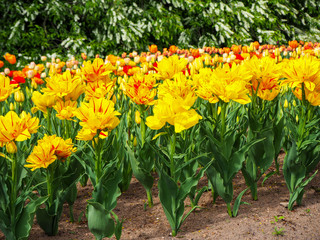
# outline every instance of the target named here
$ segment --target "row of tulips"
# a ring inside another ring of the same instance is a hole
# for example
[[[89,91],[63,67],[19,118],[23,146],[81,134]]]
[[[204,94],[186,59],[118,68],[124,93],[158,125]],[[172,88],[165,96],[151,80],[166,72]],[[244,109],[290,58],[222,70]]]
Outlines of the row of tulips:
[[[49,235],[56,235],[64,202],[69,204],[71,222],[73,218],[72,208],[77,195],[77,183],[86,184],[89,178],[93,186],[92,198],[87,202],[87,213],[88,227],[97,239],[114,236],[121,238],[122,222],[113,211],[116,206],[118,198],[129,186],[133,174],[145,188],[149,207],[154,206],[151,191],[154,183],[153,172],[157,172],[159,179],[158,184],[159,198],[172,230],[172,235],[175,236],[188,215],[198,207],[198,202],[203,192],[208,189],[212,191],[213,203],[219,196],[225,201],[229,215],[233,217],[237,216],[242,197],[249,189],[254,200],[258,200],[258,181],[264,176],[263,182],[274,174],[279,174],[278,154],[283,149],[286,153],[283,165],[283,173],[290,195],[288,209],[292,210],[294,203],[301,204],[304,188],[316,174],[315,169],[320,159],[319,134],[320,76],[319,44],[291,41],[288,46],[279,47],[254,43],[249,46],[233,46],[229,48],[208,48],[184,50],[173,46],[160,52],[155,45],[149,46],[150,52],[124,54],[120,57],[110,55],[104,60],[98,56],[92,61],[85,61],[87,56],[82,54],[83,63],[73,58],[65,62],[55,58],[46,63],[47,57],[42,57],[40,65],[32,62],[21,70],[12,70],[16,61],[13,55],[5,54],[7,68],[0,75],[0,143],[2,148],[0,167],[0,228],[8,239],[27,239],[32,226],[35,214],[40,227]],[[248,187],[234,197],[233,179],[240,170]],[[205,174],[210,185],[197,190],[198,182]],[[190,198],[192,209],[185,213],[185,198]],[[274,161],[276,171],[268,171]]]

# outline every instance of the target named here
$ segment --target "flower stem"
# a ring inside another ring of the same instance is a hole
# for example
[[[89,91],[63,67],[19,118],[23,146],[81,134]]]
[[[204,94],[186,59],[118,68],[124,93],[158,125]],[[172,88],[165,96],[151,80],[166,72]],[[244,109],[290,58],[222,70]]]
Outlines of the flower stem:
[[[148,204],[150,208],[153,207],[153,200],[152,196],[151,189],[146,189],[147,194]]]
[[[100,132],[101,131],[98,131],[97,138],[97,143],[93,143],[95,144],[95,168],[96,180],[96,184],[97,184],[101,176],[102,172],[101,154],[101,139],[99,138]]]
[[[52,167],[53,167],[51,163],[51,167],[49,164],[49,167],[47,169],[46,182],[47,180],[47,192],[49,197],[48,201],[49,207],[47,208],[50,208],[53,202],[52,184],[52,174],[53,176]]]
[[[70,218],[70,222],[73,223],[74,221],[73,207],[74,206],[70,204],[69,207]]]
[[[145,120],[144,116],[145,110],[143,105],[139,105],[139,109],[141,117],[140,127],[141,135],[141,141],[142,147],[144,146],[145,142],[145,133],[146,131]]]
[[[14,154],[13,153],[11,157],[12,161],[12,167],[11,171],[12,177],[11,186],[11,202],[10,200],[11,206],[11,225],[12,229],[15,229],[15,221],[16,217],[15,213],[17,194],[17,188],[16,190],[17,184],[17,164],[16,155]]]
[[[175,151],[176,139],[176,133],[174,132],[173,136],[172,134],[172,139],[170,149],[170,170],[171,176],[174,180],[176,183],[176,179],[175,174],[176,168],[174,158]]]
[[[304,83],[301,84],[302,94],[302,100],[303,106],[306,106],[306,99],[305,96],[306,98],[305,93],[305,87]]]
[[[49,129],[47,129],[49,136],[51,133],[51,127],[52,129],[51,122],[51,108],[47,108],[47,128]]]
[[[176,234],[176,230],[172,230],[172,236],[175,237],[177,233]]]
[[[227,203],[227,207],[228,213],[230,217],[234,217],[233,216],[230,203]]]
[[[227,103],[223,102],[221,102],[221,114],[220,112],[221,118],[221,142],[223,142],[225,133],[226,131],[226,111]]]
[[[66,137],[67,139],[70,138],[70,121],[69,120],[65,120],[66,132]]]

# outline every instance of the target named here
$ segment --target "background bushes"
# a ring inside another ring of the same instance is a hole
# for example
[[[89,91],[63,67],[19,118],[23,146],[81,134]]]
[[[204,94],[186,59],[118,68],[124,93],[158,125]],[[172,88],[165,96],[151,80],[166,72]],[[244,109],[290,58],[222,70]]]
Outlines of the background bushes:
[[[0,44],[1,52],[21,53],[32,57],[51,52],[77,54],[85,51],[90,57],[97,53],[103,55],[125,51],[147,51],[147,46],[152,43],[157,44],[159,48],[168,47],[173,44],[183,48],[209,46],[230,46],[234,44],[246,44],[251,41],[274,44],[279,43],[285,43],[290,40],[320,41],[320,19],[319,14],[320,4],[318,0],[293,1],[281,0],[261,1],[245,0],[241,1],[231,0],[210,1],[206,0],[167,0],[157,1],[135,0],[27,0],[25,1],[0,1]]]

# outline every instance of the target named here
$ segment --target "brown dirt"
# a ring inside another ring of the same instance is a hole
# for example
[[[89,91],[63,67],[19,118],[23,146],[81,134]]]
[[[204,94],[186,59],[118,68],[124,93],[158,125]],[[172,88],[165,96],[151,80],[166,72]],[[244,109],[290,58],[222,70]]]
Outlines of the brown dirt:
[[[320,188],[320,175],[318,174],[306,188],[302,206],[296,207],[291,212],[279,203],[288,201],[289,194],[282,174],[279,175],[274,175],[266,181],[263,187],[260,185],[258,189],[258,201],[251,200],[251,196],[249,191],[243,196],[243,201],[250,203],[250,205],[241,205],[238,216],[234,218],[230,218],[227,213],[226,205],[219,197],[215,205],[212,204],[211,192],[205,192],[198,203],[202,208],[197,210],[190,215],[184,223],[177,235],[176,239],[307,239],[320,239],[320,193],[316,192],[314,188]],[[124,219],[122,235],[122,239],[175,239],[170,236],[171,230],[158,198],[156,184],[153,189],[154,207],[144,209],[146,196],[143,188],[135,178],[133,178],[129,189],[118,198],[118,202],[115,212],[119,217]],[[43,240],[47,239],[54,240],[58,239],[61,240],[84,240],[95,239],[87,227],[87,223],[84,214],[86,206],[86,200],[90,199],[90,194],[93,186],[89,185],[85,187],[78,186],[78,197],[74,207],[75,223],[69,223],[69,212],[68,205],[65,205],[64,211],[59,226],[59,232],[57,236],[51,237],[46,236],[37,224],[35,223],[30,235],[30,240]],[[242,191],[246,187],[242,175],[238,174],[235,179],[235,196]],[[283,235],[275,235],[275,228],[279,229],[283,228]],[[201,180],[200,185],[208,184],[205,178]],[[275,222],[275,217],[285,217]],[[0,239],[4,239],[3,234],[0,233]]]

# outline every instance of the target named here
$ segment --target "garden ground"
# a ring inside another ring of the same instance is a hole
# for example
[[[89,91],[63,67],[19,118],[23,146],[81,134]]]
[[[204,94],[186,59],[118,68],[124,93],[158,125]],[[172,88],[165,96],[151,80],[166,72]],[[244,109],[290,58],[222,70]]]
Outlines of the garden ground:
[[[236,218],[230,218],[227,213],[226,205],[220,197],[213,206],[210,191],[204,193],[199,202],[201,208],[192,213],[183,224],[176,238],[177,239],[269,239],[320,239],[320,173],[316,176],[306,188],[302,206],[296,207],[290,212],[284,207],[289,198],[289,194],[282,173],[274,175],[266,181],[263,187],[258,187],[258,201],[252,201],[249,190],[242,199],[250,205],[240,205],[239,214]],[[144,207],[146,197],[144,189],[134,177],[129,189],[118,198],[118,202],[115,212],[119,217],[124,219],[122,235],[122,239],[174,239],[170,235],[170,226],[165,216],[157,195],[156,184],[153,189],[154,204],[153,208]],[[92,185],[84,187],[79,186],[78,197],[74,206],[75,223],[69,223],[69,210],[66,204],[59,226],[59,232],[57,236],[47,237],[36,223],[33,228],[29,240],[76,240],[90,240],[94,238],[88,229],[86,219],[84,215],[86,202],[91,197]],[[246,188],[242,175],[238,174],[234,179],[236,195]],[[204,186],[208,182],[203,178],[199,185]],[[5,238],[0,232],[0,240]]]

